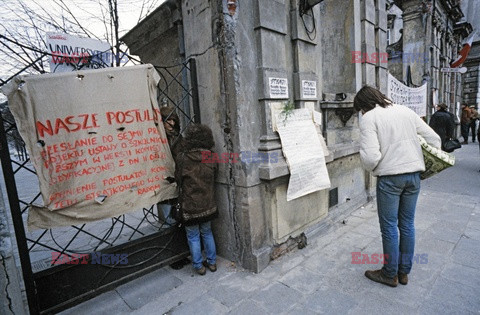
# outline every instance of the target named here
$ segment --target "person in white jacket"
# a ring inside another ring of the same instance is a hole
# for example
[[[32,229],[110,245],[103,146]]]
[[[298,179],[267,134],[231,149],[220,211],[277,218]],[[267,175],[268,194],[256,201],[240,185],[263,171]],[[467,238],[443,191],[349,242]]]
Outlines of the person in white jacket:
[[[363,113],[359,121],[360,129],[360,158],[365,169],[377,177],[377,205],[383,245],[384,265],[382,269],[365,271],[365,276],[374,281],[391,286],[396,287],[398,282],[405,285],[408,283],[408,275],[411,270],[414,254],[415,234],[414,221],[416,205],[420,189],[420,172],[425,170],[423,155],[417,135],[421,135],[429,144],[437,148],[441,148],[441,139],[416,113],[404,106],[395,104],[377,89],[365,85],[356,95],[354,99],[354,109]],[[400,230],[400,239],[398,236]]]

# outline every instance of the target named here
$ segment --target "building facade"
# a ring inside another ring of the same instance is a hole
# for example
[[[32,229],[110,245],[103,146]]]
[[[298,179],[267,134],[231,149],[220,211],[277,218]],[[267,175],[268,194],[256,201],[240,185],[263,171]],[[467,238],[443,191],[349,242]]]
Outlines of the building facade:
[[[279,246],[304,233],[309,236],[331,226],[334,221],[367,202],[374,193],[374,178],[362,169],[358,152],[359,146],[358,114],[353,111],[353,96],[363,84],[370,84],[386,92],[387,62],[371,56],[385,52],[387,37],[387,17],[385,0],[324,0],[306,11],[303,0],[223,0],[168,1],[123,37],[132,54],[140,56],[142,61],[158,65],[176,64],[194,56],[197,66],[201,121],[212,128],[218,153],[253,152],[279,156],[278,161],[263,161],[259,163],[220,163],[217,184],[217,198],[220,215],[213,225],[219,254],[257,272],[266,267]],[[271,107],[292,102],[296,108],[312,107],[322,113],[321,135],[325,138],[330,154],[326,157],[331,187],[287,202],[286,196],[290,171],[282,154],[279,136],[272,128]],[[270,78],[286,78],[288,93],[280,98],[271,96],[269,82]],[[302,92],[302,81],[314,82],[315,96],[305,97]],[[359,53],[365,58],[356,59]]]
[[[401,38],[395,43],[390,44],[387,49],[390,55],[389,72],[407,85],[416,87],[426,83],[428,92],[427,103],[427,120],[433,114],[438,103],[446,103],[450,111],[458,116],[460,107],[463,97],[463,90],[462,85],[463,77],[461,73],[446,72],[462,47],[462,42],[472,31],[471,25],[467,22],[463,22],[464,16],[460,5],[462,1],[452,0],[397,0],[390,1],[389,16],[394,16],[393,20],[401,20],[403,23],[391,24],[391,33],[398,32],[395,28],[402,27]]]

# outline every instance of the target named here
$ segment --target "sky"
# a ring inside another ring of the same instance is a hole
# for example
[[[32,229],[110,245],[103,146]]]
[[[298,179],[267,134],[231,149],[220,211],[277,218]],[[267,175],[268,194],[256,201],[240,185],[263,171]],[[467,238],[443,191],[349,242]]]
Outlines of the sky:
[[[53,16],[57,23],[62,23],[62,17],[73,21],[72,14],[87,31],[91,37],[106,41],[110,35],[107,31],[105,20],[109,19],[108,0],[0,0],[0,34],[29,45],[38,47],[42,50],[46,50],[45,44],[41,43],[34,44],[36,40],[29,40],[29,38],[45,40],[45,33],[55,31],[54,27],[50,25],[52,19],[49,15]],[[119,38],[136,25],[139,21],[152,12],[166,0],[118,0],[119,28]],[[6,79],[24,67],[25,62],[13,58],[7,48],[7,54],[0,52],[0,78]],[[30,25],[32,20],[24,13],[32,9],[33,16],[37,15],[36,23],[38,30],[37,35]],[[0,92],[0,102],[6,99]],[[9,43],[10,46],[19,49],[19,47]],[[68,25],[70,23],[66,22],[62,24]],[[83,33],[81,37],[87,37]]]

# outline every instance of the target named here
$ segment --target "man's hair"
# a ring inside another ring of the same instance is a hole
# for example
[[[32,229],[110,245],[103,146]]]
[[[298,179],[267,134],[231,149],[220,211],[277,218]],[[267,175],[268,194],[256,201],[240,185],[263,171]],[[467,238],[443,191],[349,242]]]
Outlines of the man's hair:
[[[392,105],[393,102],[376,88],[366,85],[360,89],[356,95],[354,99],[354,108],[357,112],[362,110],[366,112],[374,108],[377,104],[382,107],[386,107]]]

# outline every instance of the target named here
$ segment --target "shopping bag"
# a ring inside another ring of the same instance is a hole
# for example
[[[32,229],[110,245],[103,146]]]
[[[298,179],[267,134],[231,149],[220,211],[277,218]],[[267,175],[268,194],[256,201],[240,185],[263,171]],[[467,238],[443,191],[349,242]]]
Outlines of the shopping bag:
[[[423,137],[418,136],[419,140],[421,146],[425,164],[426,170],[420,174],[421,180],[426,179],[434,175],[455,164],[455,156],[440,149],[432,146],[427,143]]]

